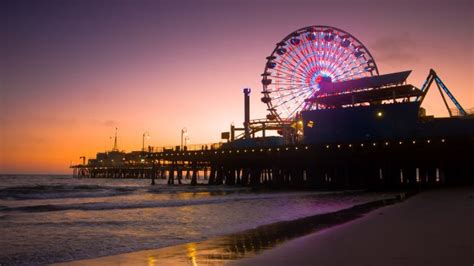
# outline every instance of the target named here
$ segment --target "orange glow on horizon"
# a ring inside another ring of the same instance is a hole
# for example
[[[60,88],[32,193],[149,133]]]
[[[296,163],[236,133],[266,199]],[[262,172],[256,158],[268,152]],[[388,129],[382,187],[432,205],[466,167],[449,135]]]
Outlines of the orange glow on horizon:
[[[271,16],[261,16],[268,7],[262,3],[242,2],[246,4],[185,7],[172,4],[165,7],[142,7],[136,18],[132,11],[123,18],[110,11],[111,17],[103,18],[101,13],[86,15],[84,26],[76,17],[70,20],[56,14],[40,13],[38,21],[28,21],[28,16],[37,11],[11,19],[11,25],[21,24],[5,36],[12,42],[0,55],[8,59],[0,68],[2,78],[0,104],[0,174],[13,173],[49,173],[70,174],[70,162],[78,163],[80,155],[91,159],[98,152],[112,149],[114,130],[118,126],[119,150],[141,150],[143,133],[148,131],[150,138],[145,140],[146,146],[175,146],[180,144],[180,130],[186,126],[191,145],[220,142],[220,132],[229,130],[231,123],[240,126],[243,121],[243,87],[251,88],[251,119],[265,118],[267,106],[261,102],[261,78],[266,56],[270,55],[276,43],[292,31],[308,25],[325,24],[343,29],[354,35],[369,49],[377,64],[381,74],[413,69],[408,82],[420,88],[432,67],[466,110],[474,107],[473,77],[474,69],[474,45],[472,35],[472,3],[466,2],[471,8],[460,5],[429,5],[444,12],[441,20],[430,8],[411,12],[417,3],[400,5],[396,3],[386,8],[401,8],[390,13],[372,5],[356,5],[350,9],[343,5],[307,1],[299,4],[287,3],[272,7]],[[424,103],[428,115],[448,116],[434,83]],[[368,23],[368,8],[373,15]],[[67,26],[64,30],[58,26],[58,22]],[[176,14],[182,15],[183,19],[176,19]]]

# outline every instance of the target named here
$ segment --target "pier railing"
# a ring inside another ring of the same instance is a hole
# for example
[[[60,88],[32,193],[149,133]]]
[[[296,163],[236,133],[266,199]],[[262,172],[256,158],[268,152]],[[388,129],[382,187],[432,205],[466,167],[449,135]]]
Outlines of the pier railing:
[[[221,142],[217,143],[213,143],[199,144],[185,145],[182,150],[183,151],[193,151],[212,150],[219,149],[224,144]],[[167,152],[172,151],[176,152],[177,151],[181,151],[181,147],[179,145],[177,146],[151,146],[148,148],[148,152]]]
[[[226,184],[254,185],[269,184],[273,186],[302,186],[326,188],[394,188],[424,184],[433,184],[473,182],[472,177],[474,170],[470,157],[466,156],[474,147],[474,138],[470,137],[446,137],[405,139],[323,144],[304,144],[239,148],[235,147],[224,147],[220,149],[210,149],[220,146],[212,145],[198,145],[188,146],[186,151],[177,151],[171,147],[158,147],[156,152],[133,152],[129,153],[113,152],[105,154],[103,158],[89,160],[88,165],[73,165],[73,175],[78,177],[105,178],[133,178],[167,179],[169,185],[189,178],[191,184],[197,184],[200,176],[204,178],[199,182],[213,185]]]

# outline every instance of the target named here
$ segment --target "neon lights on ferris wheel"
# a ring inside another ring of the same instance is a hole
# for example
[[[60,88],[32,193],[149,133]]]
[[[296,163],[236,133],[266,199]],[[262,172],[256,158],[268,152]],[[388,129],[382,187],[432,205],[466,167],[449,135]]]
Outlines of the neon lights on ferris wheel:
[[[370,76],[378,75],[378,70],[374,60],[367,48],[356,38],[343,30],[327,26],[310,26],[292,32],[277,44],[272,53],[267,59],[262,81],[264,98],[262,99],[267,105],[272,116],[281,121],[293,120],[301,111],[315,109],[314,104],[304,101],[319,94],[319,83],[325,80],[342,81]]]

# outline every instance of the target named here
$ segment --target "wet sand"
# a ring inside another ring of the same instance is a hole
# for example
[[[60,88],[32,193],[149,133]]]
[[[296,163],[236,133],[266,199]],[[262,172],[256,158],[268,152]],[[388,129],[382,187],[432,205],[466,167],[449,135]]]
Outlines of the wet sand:
[[[237,233],[200,242],[187,244],[152,250],[147,250],[104,257],[93,259],[81,260],[65,263],[69,265],[156,265],[221,265],[233,261],[256,256],[264,251],[280,245],[286,241],[312,233],[329,227],[356,219],[367,213],[381,207],[389,205],[403,201],[406,197],[406,193],[396,194],[392,193],[383,199],[370,202],[354,206],[350,208],[330,213],[321,214],[290,221],[284,221],[272,224],[260,226],[256,228]]]
[[[405,201],[405,196],[358,205],[341,211],[263,226],[235,234],[199,242],[152,250],[147,250],[92,259],[64,263],[70,265],[219,265],[227,264],[234,265],[472,265],[474,261],[474,187],[463,188],[445,189],[427,191],[414,195]]]
[[[474,187],[426,191],[402,203],[378,209],[359,219],[305,236],[285,243],[254,257],[231,262],[230,265],[431,265],[474,265]]]

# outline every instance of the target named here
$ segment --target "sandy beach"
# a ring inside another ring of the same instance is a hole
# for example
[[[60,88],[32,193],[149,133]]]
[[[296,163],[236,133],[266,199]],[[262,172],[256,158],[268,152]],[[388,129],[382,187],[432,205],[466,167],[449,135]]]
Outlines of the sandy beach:
[[[260,235],[260,241],[255,241],[255,236],[244,236],[253,240],[244,240],[244,250],[229,250],[228,245],[229,238],[219,238],[206,241],[153,250],[147,250],[93,259],[68,262],[68,265],[225,265],[471,265],[474,261],[474,231],[471,227],[474,223],[474,187],[425,191],[400,203],[379,208],[367,213],[360,218],[321,230],[314,233],[286,241],[285,236],[266,247],[261,243],[269,241]]]
[[[437,190],[423,192],[404,202],[378,209],[359,219],[306,236],[292,240],[252,258],[244,259],[229,263],[233,265],[432,265],[474,265],[474,187]]]

